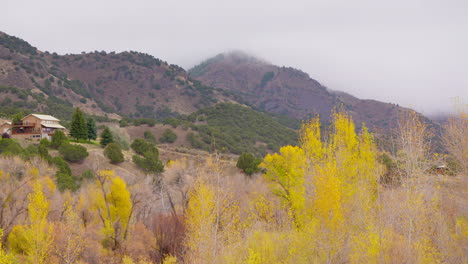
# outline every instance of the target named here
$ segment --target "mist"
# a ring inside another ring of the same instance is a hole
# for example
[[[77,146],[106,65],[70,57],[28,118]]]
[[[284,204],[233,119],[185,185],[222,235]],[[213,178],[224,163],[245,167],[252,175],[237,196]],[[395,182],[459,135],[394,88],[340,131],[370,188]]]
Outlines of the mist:
[[[235,1],[208,0],[198,1],[119,1],[79,1],[45,0],[41,1],[5,0],[1,3],[3,11],[0,17],[0,30],[28,41],[40,50],[62,54],[96,51],[119,51],[133,50],[147,53],[187,69],[208,58],[222,52],[233,50],[242,50],[280,66],[289,66],[300,69],[330,89],[344,91],[363,99],[373,99],[413,108],[427,115],[432,115],[452,112],[455,97],[466,103],[468,94],[468,1],[458,0],[438,1],[434,0],[354,1],[323,0],[283,1],[262,0],[256,1],[239,0]]]

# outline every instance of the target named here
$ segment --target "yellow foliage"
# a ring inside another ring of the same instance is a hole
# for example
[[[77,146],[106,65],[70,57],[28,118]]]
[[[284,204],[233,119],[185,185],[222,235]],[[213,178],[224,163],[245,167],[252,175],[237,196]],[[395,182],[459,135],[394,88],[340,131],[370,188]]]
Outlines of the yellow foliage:
[[[119,177],[114,175],[113,170],[101,170],[99,173],[99,177],[93,190],[92,191],[92,209],[98,212],[103,224],[102,233],[105,235],[104,244],[110,247],[115,250],[119,242],[126,239],[128,225],[132,210],[132,206],[131,195],[127,188],[126,183]],[[120,228],[117,230],[114,225],[119,224]]]
[[[271,184],[272,192],[283,200],[288,209],[289,214],[294,222],[296,227],[300,227],[303,223],[303,212],[305,204],[305,174],[305,169],[306,159],[304,151],[300,147],[287,146],[280,148],[280,154],[267,155],[264,160],[260,165],[262,168],[266,169],[265,177]]]
[[[15,225],[10,233],[8,237],[8,241],[9,247],[11,251],[17,254],[22,254],[26,253],[27,249],[27,244],[25,226],[17,225]]]
[[[189,194],[189,199],[186,214],[186,221],[185,219],[187,237],[185,243],[191,255],[192,261],[202,263],[211,259],[214,257],[212,250],[213,250],[213,237],[216,230],[215,197],[214,192],[209,185],[201,181],[199,181],[191,191]]]
[[[166,256],[165,256],[162,262],[162,264],[176,264],[177,262],[177,257],[170,255]]]
[[[2,242],[3,236],[3,229],[0,228],[0,264],[12,264],[16,263],[16,260],[14,255],[6,252],[3,248]]]
[[[132,258],[128,256],[124,256],[122,260],[123,261],[122,264],[135,264],[135,263]]]
[[[33,192],[28,195],[29,202],[28,207],[29,225],[25,226],[14,226],[13,229],[8,238],[11,249],[19,253],[27,254],[27,263],[42,264],[48,263],[48,261],[53,242],[53,238],[52,234],[53,226],[47,222],[47,218],[50,208],[50,203],[44,195],[42,185],[38,180],[33,185]]]

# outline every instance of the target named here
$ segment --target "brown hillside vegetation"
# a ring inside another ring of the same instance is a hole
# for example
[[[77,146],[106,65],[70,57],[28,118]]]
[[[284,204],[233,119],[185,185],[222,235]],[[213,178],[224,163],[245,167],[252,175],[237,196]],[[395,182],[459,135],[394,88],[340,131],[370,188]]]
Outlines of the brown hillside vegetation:
[[[44,98],[51,96],[62,100],[61,104],[83,108],[86,113],[103,116],[107,114],[111,118],[118,118],[117,113],[122,113],[127,116],[161,118],[173,116],[175,113],[188,114],[202,107],[208,106],[216,102],[232,101],[222,93],[210,87],[206,87],[198,82],[189,79],[188,75],[180,66],[172,65],[146,54],[135,52],[110,53],[94,51],[96,52],[68,55],[59,55],[52,53],[40,51],[25,41],[0,32],[0,84],[11,86],[40,95]],[[31,95],[27,102],[36,104],[32,110],[51,113],[58,110]],[[15,95],[10,93],[5,95],[16,101]]]
[[[379,152],[370,133],[364,128],[357,134],[353,121],[347,114],[337,113],[332,116],[332,126],[324,141],[319,120],[314,118],[302,126],[300,146],[283,146],[278,153],[266,155],[261,165],[262,172],[251,177],[244,175],[236,168],[234,160],[214,154],[184,153],[175,156],[177,147],[164,146],[158,149],[166,164],[165,171],[159,174],[144,174],[129,160],[134,151],[124,150],[125,161],[117,165],[110,164],[104,157],[100,147],[86,144],[89,155],[82,163],[72,164],[74,171],[89,169],[94,173],[93,177],[85,179],[78,190],[61,192],[56,188],[54,174],[56,169],[38,157],[32,157],[26,160],[16,156],[2,153],[0,158],[0,228],[4,234],[0,250],[0,263],[201,263],[465,263],[467,252],[467,215],[468,179],[466,175],[450,176],[432,174],[426,169],[439,162],[438,157],[432,158],[427,151],[427,129],[416,114],[404,116],[399,122],[398,157],[394,181],[381,182],[386,168],[378,160]]]

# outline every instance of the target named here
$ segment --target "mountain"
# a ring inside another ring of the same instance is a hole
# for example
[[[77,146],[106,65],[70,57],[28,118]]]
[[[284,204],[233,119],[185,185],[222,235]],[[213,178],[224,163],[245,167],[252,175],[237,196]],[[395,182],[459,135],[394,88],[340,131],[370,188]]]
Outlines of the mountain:
[[[249,55],[245,53],[236,51],[217,55],[194,67],[188,71],[190,76],[210,86],[216,87],[233,92],[242,100],[256,108],[269,112],[282,114],[299,119],[307,118],[319,114],[323,120],[328,120],[333,109],[344,109],[352,115],[357,124],[366,123],[371,130],[386,130],[394,126],[399,112],[409,110],[393,104],[371,100],[362,100],[343,92],[339,92],[328,89],[305,73],[297,69],[289,67],[280,67]]]
[[[0,115],[12,115],[18,112],[40,112],[54,115],[62,119],[69,119],[74,107],[79,107],[87,113],[98,117],[131,120],[137,118],[151,118],[161,120],[169,118],[179,118],[184,120],[193,113],[213,112],[214,107],[220,103],[231,103],[250,107],[253,111],[248,111],[226,107],[234,114],[248,115],[253,118],[235,118],[236,122],[245,122],[260,119],[254,115],[255,111],[260,112],[266,117],[274,120],[274,126],[283,126],[277,130],[284,134],[283,128],[288,127],[297,130],[301,120],[319,114],[324,122],[328,122],[333,109],[349,111],[358,126],[364,122],[374,132],[388,132],[390,128],[395,127],[397,118],[400,112],[409,110],[396,105],[372,100],[363,100],[342,92],[330,90],[300,70],[289,67],[280,67],[241,52],[233,52],[218,55],[194,67],[187,72],[179,66],[167,63],[150,55],[132,51],[119,53],[99,51],[86,53],[61,55],[39,50],[22,39],[0,32]],[[207,135],[224,131],[223,130],[241,131],[247,126],[240,124],[234,130],[211,122],[212,128]],[[250,142],[260,148],[263,143],[271,150],[276,149],[281,142],[277,140],[273,141],[264,138],[258,142]],[[219,135],[218,140],[224,144],[227,149],[239,151],[231,144],[234,137],[223,138]],[[206,132],[203,127],[198,133],[203,138],[202,133]],[[258,134],[248,133],[259,139]],[[204,143],[209,144],[207,136]],[[224,115],[221,119],[230,117]]]
[[[230,101],[228,93],[204,85],[198,81],[191,79],[185,70],[176,65],[171,65],[150,55],[136,52],[109,53],[94,51],[96,52],[68,55],[60,55],[39,50],[23,40],[0,32],[0,90],[3,100],[0,105],[4,109],[25,109],[31,111],[46,112],[60,116],[69,115],[72,107],[77,106],[83,109],[87,113],[99,116],[106,116],[118,119],[120,114],[130,117],[143,117],[159,119],[176,116],[180,114],[189,114],[201,108],[213,105],[218,102]]]

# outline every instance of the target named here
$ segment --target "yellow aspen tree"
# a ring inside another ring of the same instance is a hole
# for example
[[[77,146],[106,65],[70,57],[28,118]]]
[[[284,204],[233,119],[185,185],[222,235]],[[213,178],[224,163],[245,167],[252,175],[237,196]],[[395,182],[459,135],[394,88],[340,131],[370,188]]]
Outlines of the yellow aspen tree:
[[[264,177],[270,184],[273,193],[282,199],[286,206],[289,214],[295,226],[299,229],[302,225],[304,220],[305,194],[305,173],[306,159],[304,151],[300,147],[287,146],[280,148],[280,154],[275,153],[274,155],[267,154],[260,166],[266,170]]]
[[[309,164],[308,171],[311,175],[312,182],[311,215],[317,222],[319,229],[318,233],[317,253],[319,262],[326,261],[340,261],[336,258],[342,257],[346,241],[352,243],[358,239],[347,239],[352,237],[359,238],[366,237],[372,240],[377,234],[375,228],[368,228],[375,225],[378,170],[375,156],[376,152],[373,139],[367,129],[363,127],[361,134],[357,136],[354,124],[350,116],[344,113],[334,113],[330,133],[325,141],[321,138],[319,118],[317,117],[304,124],[300,132],[302,147],[306,152],[306,156]],[[375,244],[365,244],[369,249],[362,249],[362,246],[350,245],[351,250],[360,248],[359,253],[375,257]],[[355,251],[354,256],[359,255]]]
[[[27,226],[24,233],[26,242],[26,252],[28,263],[41,264],[49,263],[48,261],[52,248],[53,238],[52,234],[53,228],[52,224],[49,223],[47,219],[50,209],[50,203],[43,193],[43,188],[39,181],[35,181],[33,188],[33,192],[28,196],[29,202],[28,206],[29,222],[29,226]]]
[[[99,172],[96,183],[92,199],[93,209],[98,213],[103,225],[102,231],[105,237],[103,242],[105,246],[109,246],[113,251],[120,247],[122,241],[126,239],[129,222],[132,214],[133,206],[130,192],[128,191],[126,183],[119,177],[114,175],[114,171],[108,171],[104,170]]]
[[[187,256],[190,263],[209,263],[214,259],[214,255],[212,249],[215,243],[214,238],[217,220],[215,210],[215,194],[210,185],[209,185],[201,180],[199,180],[191,190],[189,194],[188,206],[185,212],[186,234],[186,239],[185,244],[188,250]]]

